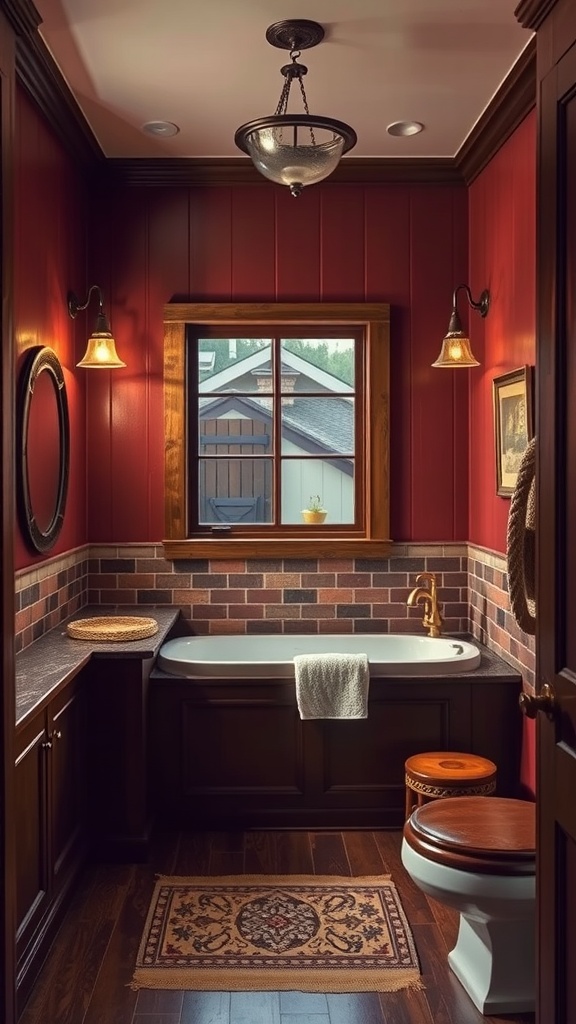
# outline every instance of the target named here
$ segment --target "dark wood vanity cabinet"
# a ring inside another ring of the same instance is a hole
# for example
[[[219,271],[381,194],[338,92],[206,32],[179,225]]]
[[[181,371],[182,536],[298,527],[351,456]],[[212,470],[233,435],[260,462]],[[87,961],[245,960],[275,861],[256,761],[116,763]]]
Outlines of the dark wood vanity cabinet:
[[[78,675],[43,709],[25,721],[16,736],[15,779],[16,803],[15,834],[16,846],[17,964],[19,1005],[23,1004],[61,917],[72,885],[85,860],[87,844],[86,834],[86,689],[83,675]]]

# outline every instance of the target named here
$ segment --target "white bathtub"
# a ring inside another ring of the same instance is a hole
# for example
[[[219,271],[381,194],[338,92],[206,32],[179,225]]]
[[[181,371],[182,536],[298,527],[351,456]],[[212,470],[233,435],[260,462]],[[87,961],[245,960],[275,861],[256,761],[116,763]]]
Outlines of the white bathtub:
[[[371,676],[423,676],[453,674],[472,671],[480,665],[480,651],[470,642],[448,637],[434,638],[414,635],[378,634],[348,635],[248,635],[174,638],[162,645],[156,666],[169,674],[190,678],[212,677],[241,678],[265,677],[269,678],[290,677],[294,674],[293,657],[300,654],[344,653],[364,653],[368,656]]]

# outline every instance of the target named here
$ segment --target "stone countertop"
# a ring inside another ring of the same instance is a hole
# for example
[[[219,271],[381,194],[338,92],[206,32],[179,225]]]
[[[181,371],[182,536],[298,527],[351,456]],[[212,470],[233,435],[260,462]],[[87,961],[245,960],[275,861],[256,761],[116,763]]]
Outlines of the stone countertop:
[[[73,678],[93,658],[137,658],[145,660],[156,656],[169,631],[181,615],[179,609],[167,607],[115,607],[87,606],[44,635],[17,655],[15,660],[16,674],[16,725],[36,710],[64,684]],[[159,629],[154,635],[146,639],[127,641],[103,641],[97,642],[73,639],[68,636],[66,630],[67,622],[97,616],[114,614],[153,617],[158,623]]]

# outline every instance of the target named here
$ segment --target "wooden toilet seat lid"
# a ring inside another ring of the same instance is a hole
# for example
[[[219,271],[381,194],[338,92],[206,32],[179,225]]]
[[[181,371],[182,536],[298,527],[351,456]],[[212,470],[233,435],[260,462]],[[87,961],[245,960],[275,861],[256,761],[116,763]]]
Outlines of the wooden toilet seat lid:
[[[535,804],[528,801],[487,796],[455,797],[428,802],[415,810],[404,826],[404,836],[409,845],[429,859],[456,868],[473,872],[515,875],[535,873]]]

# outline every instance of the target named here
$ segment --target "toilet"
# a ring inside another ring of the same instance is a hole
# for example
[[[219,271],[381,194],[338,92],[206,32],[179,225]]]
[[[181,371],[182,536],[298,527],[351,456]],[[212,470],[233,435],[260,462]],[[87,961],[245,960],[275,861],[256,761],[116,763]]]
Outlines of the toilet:
[[[449,965],[479,1011],[485,1015],[531,1012],[535,1005],[535,805],[528,801],[488,796],[471,796],[437,800],[416,808],[404,825],[401,862],[415,883],[430,897],[460,912],[457,946],[448,954]]]

